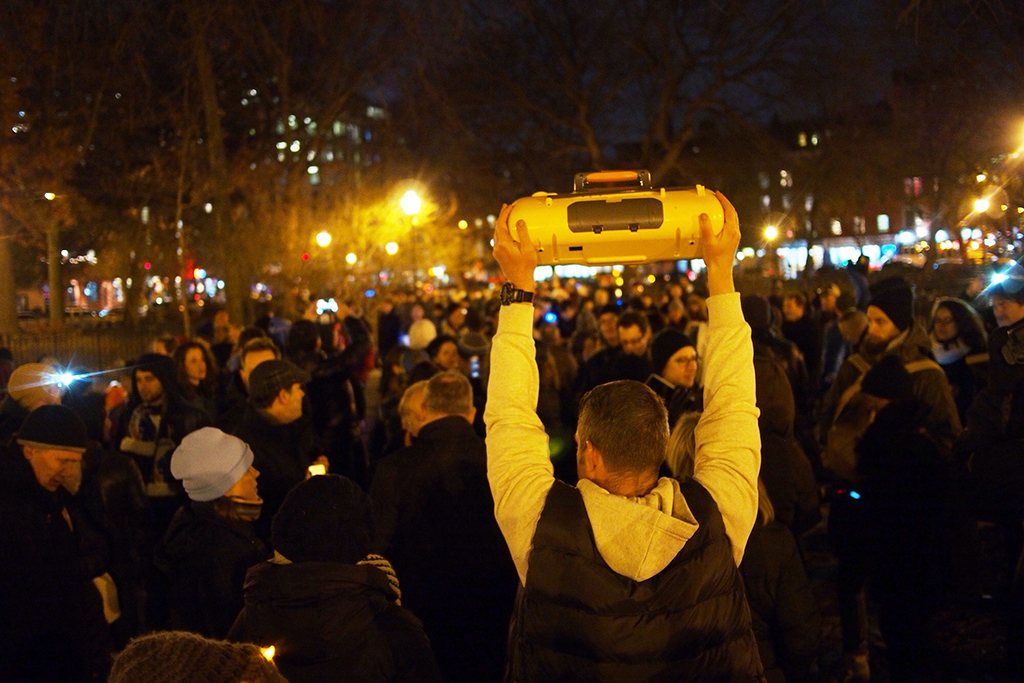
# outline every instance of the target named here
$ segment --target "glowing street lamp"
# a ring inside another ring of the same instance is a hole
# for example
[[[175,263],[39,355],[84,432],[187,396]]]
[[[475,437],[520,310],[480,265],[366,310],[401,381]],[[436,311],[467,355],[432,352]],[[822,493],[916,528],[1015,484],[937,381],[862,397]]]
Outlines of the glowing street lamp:
[[[409,190],[404,194],[399,203],[403,211],[406,215],[413,216],[420,212],[422,205],[422,200],[415,191]]]
[[[975,212],[979,213],[983,213],[988,211],[990,207],[990,203],[989,199],[985,198],[980,198],[974,201],[973,207]]]
[[[357,261],[357,257],[355,253],[349,252],[345,258],[346,262],[350,265],[354,265]]]
[[[315,237],[316,243],[321,247],[325,247],[329,246],[332,240],[332,236],[326,231],[320,231]]]
[[[398,246],[396,242],[390,242],[385,245],[385,250],[388,255],[395,255],[398,251]]]
[[[767,240],[771,241],[775,240],[778,236],[778,231],[776,227],[772,225],[767,225],[764,231],[764,235]]]
[[[49,192],[48,192],[43,195],[45,199],[49,201],[53,201],[56,197],[55,193]]]

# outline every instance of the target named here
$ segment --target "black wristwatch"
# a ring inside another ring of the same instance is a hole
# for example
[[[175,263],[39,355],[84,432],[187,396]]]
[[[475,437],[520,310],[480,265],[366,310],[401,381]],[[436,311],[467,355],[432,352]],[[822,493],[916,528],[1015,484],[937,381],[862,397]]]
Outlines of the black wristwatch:
[[[501,287],[499,299],[502,305],[509,305],[522,302],[532,303],[534,298],[534,293],[516,288],[511,282],[507,282]]]

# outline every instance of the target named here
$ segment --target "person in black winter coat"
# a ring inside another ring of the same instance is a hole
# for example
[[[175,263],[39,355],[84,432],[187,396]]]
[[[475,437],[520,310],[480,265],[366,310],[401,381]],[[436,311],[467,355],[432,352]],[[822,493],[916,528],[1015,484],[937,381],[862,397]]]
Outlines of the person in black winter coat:
[[[272,537],[276,551],[273,559],[249,569],[245,585],[245,604],[229,634],[229,639],[275,646],[275,663],[291,683],[346,681],[440,681],[440,675],[421,623],[401,604],[401,586],[384,557],[368,555],[374,530],[370,500],[353,481],[337,475],[316,476],[292,489],[274,519]]]
[[[414,444],[382,461],[393,459],[405,468],[403,478],[385,489],[375,484],[371,491],[375,507],[396,520],[391,538],[381,538],[383,554],[391,560],[403,584],[404,604],[422,620],[446,680],[497,680],[501,678],[508,628],[517,584],[515,569],[494,517],[494,505],[487,479],[485,443],[473,431],[472,389],[467,379],[457,371],[447,371],[429,379],[423,404],[424,423]]]
[[[87,444],[85,428],[80,419],[67,408],[52,405],[39,407],[28,416],[17,435],[18,442],[0,452],[0,680],[88,681],[102,679],[109,665],[110,640],[99,592],[89,579],[80,545],[79,528],[72,523],[74,503],[62,482],[75,477]]]
[[[817,659],[822,633],[822,622],[797,544],[789,529],[773,519],[774,512],[769,495],[762,482],[759,486],[759,519],[752,531],[740,566],[752,615],[752,624],[768,683],[780,683],[808,680]]]
[[[789,382],[781,365],[771,358],[755,353],[754,362],[756,385],[757,406],[760,412],[758,423],[761,439],[761,451],[762,459],[760,476],[774,505],[774,519],[791,530],[794,535],[802,534],[817,524],[821,517],[819,493],[810,461],[794,437],[795,404]]]
[[[893,680],[908,680],[923,671],[929,662],[928,620],[949,589],[951,512],[954,495],[948,469],[949,454],[923,428],[930,408],[913,396],[911,378],[897,357],[883,358],[865,377],[861,389],[875,401],[877,413],[856,447],[862,522],[866,532],[866,547],[858,549],[867,557],[870,590],[880,604],[880,627],[886,643]]]
[[[290,489],[306,478],[308,466],[321,458],[321,450],[311,423],[306,414],[303,387],[310,375],[287,360],[266,360],[255,367],[249,377],[249,405],[235,434],[252,448],[254,455],[254,465],[262,474],[260,493],[263,500],[263,513],[256,524],[257,535],[264,540],[269,539],[271,520]]]
[[[224,638],[242,605],[243,585],[246,570],[271,554],[255,534],[252,522],[260,516],[262,500],[258,496],[256,481],[259,472],[253,468],[253,453],[245,443],[214,428],[205,428],[188,436],[175,451],[171,461],[172,473],[181,480],[191,501],[177,512],[157,552],[157,564],[168,576],[170,626],[215,638]]]

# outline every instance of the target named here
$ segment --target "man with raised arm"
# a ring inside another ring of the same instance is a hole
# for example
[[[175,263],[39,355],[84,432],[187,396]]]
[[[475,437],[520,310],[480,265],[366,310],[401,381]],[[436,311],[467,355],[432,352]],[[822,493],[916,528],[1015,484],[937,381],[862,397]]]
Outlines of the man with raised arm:
[[[710,318],[705,380],[705,410],[697,428],[694,479],[682,482],[657,476],[669,435],[666,409],[656,394],[640,382],[618,381],[598,386],[581,399],[577,435],[579,485],[574,488],[554,479],[546,435],[535,410],[539,383],[532,332],[533,312],[530,303],[510,303],[502,308],[492,351],[492,377],[486,409],[488,472],[497,519],[518,571],[520,586],[511,627],[506,679],[516,681],[565,680],[762,680],[761,666],[738,566],[757,513],[757,481],[760,452],[751,339],[732,280],[732,266],[740,235],[736,211],[721,193],[716,194],[726,214],[724,230],[716,236],[706,215],[699,217],[708,276]],[[494,255],[509,282],[502,302],[532,299],[537,256],[524,223],[516,225],[517,241],[508,226],[509,207],[504,207],[495,226]]]

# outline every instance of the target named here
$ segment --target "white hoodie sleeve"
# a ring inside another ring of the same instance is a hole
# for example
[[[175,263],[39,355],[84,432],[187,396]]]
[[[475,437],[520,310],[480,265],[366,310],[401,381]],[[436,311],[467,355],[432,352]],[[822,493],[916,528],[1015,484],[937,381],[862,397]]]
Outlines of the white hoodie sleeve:
[[[508,545],[519,575],[520,582],[525,585],[529,556],[535,531],[548,494],[554,482],[553,467],[550,459],[548,437],[536,412],[539,389],[539,376],[533,337],[533,306],[524,304],[515,304],[501,308],[498,328],[492,343],[490,359],[490,376],[485,414],[488,478],[495,506],[496,520]]]
[[[760,466],[760,436],[758,428],[751,332],[743,317],[738,293],[729,293],[708,298],[709,324],[706,335],[708,340],[707,350],[703,360],[705,366],[704,411],[695,430],[696,448],[694,478],[712,495],[722,515],[726,532],[730,539],[736,564],[740,564],[748,538],[756,518],[758,506],[757,480]]]

